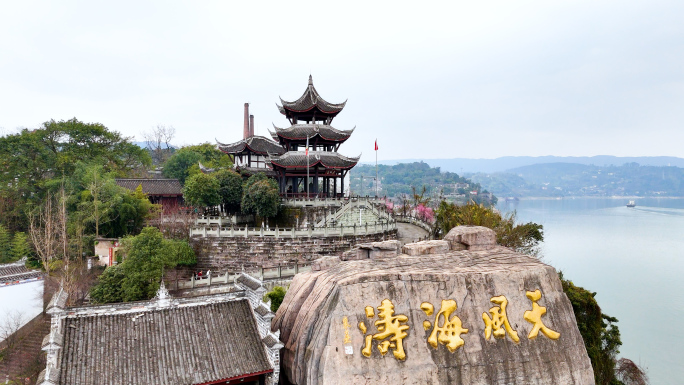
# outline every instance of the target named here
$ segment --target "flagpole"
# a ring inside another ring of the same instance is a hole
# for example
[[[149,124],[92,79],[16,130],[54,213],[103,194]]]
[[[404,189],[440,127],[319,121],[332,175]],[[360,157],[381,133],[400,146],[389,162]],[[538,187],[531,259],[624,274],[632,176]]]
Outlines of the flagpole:
[[[379,184],[378,175],[378,153],[377,138],[375,143],[376,161],[376,199],[378,196],[378,182]]]

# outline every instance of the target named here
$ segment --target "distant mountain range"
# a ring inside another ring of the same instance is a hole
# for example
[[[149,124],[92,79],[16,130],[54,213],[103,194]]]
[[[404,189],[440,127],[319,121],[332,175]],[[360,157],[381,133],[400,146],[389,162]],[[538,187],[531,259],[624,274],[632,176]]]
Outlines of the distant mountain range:
[[[642,166],[671,166],[684,167],[684,158],[663,156],[655,157],[621,157],[605,155],[588,157],[569,157],[547,156],[534,157],[526,156],[511,156],[492,159],[470,159],[464,158],[442,159],[407,159],[380,161],[379,163],[389,165],[422,161],[433,167],[440,167],[442,171],[454,172],[459,174],[466,173],[484,173],[501,172],[529,165],[551,163],[569,163],[599,166],[621,166],[628,163],[637,163]]]

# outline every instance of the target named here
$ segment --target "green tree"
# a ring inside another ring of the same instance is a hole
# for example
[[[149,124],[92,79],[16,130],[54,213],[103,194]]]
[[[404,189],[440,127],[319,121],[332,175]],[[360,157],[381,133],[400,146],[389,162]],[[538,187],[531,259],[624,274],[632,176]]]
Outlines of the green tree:
[[[271,311],[275,313],[278,309],[282,303],[286,293],[286,289],[280,286],[275,286],[271,292],[266,293],[266,297],[271,300]]]
[[[266,177],[264,173],[258,173],[248,178],[243,187],[243,192],[241,208],[243,213],[255,214],[260,217],[265,218],[273,217],[277,214],[280,204],[280,197],[277,183],[273,180]]]
[[[219,194],[221,198],[221,203],[225,212],[235,212],[239,211],[242,198],[243,188],[242,184],[243,184],[242,178],[238,173],[231,170],[224,169],[216,172],[213,175],[219,183]]]
[[[200,173],[192,176],[187,180],[184,188],[183,189],[183,195],[186,202],[193,206],[200,207],[208,207],[215,206],[221,203],[221,197],[219,193],[220,187],[219,181],[212,175]]]
[[[565,293],[572,304],[578,327],[584,341],[594,372],[596,384],[605,385],[616,385],[621,383],[615,377],[616,358],[621,344],[619,329],[616,324],[618,320],[603,313],[595,299],[596,293],[574,285],[572,281],[565,280],[562,273],[558,273]]]
[[[206,166],[210,168],[232,168],[232,163],[229,156],[221,152],[214,145],[207,143],[197,145],[187,146],[175,151],[173,155],[168,159],[164,165],[163,174],[168,178],[177,178],[183,185],[189,176],[199,173],[198,163],[201,162]]]
[[[164,271],[180,266],[191,266],[195,264],[196,260],[194,252],[187,242],[183,241],[164,239],[161,232],[156,228],[146,226],[138,236],[124,238],[122,245],[125,258],[121,264],[113,267],[107,268],[91,291],[91,299],[97,303],[122,302],[150,299],[155,295],[159,287]]]
[[[174,153],[166,162],[163,169],[163,175],[168,178],[173,178],[178,179],[183,186],[186,180],[190,174],[189,170],[191,166],[196,165],[202,160],[201,154],[185,148],[181,148]]]
[[[12,240],[12,259],[16,261],[24,257],[29,257],[31,254],[31,249],[29,243],[28,236],[23,232],[16,232]]]
[[[8,230],[4,226],[0,225],[0,263],[6,263],[11,262],[14,260],[12,252],[12,242],[11,236]]]
[[[40,204],[47,191],[55,192],[64,180],[69,178],[81,161],[100,164],[105,172],[111,172],[122,176],[151,164],[150,156],[146,151],[131,143],[130,140],[98,123],[83,123],[74,118],[66,121],[48,121],[36,130],[24,130],[17,134],[0,137],[0,179],[0,222],[8,226],[11,231],[21,231],[28,228],[28,207]]]

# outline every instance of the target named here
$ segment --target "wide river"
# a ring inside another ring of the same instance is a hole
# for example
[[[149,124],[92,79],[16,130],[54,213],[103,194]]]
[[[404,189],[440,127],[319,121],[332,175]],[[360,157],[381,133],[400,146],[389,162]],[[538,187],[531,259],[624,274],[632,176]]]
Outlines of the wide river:
[[[541,223],[544,227],[543,261],[553,266],[576,284],[597,293],[596,298],[604,313],[617,318],[623,344],[619,356],[628,358],[646,367],[652,385],[666,385],[682,383],[684,376],[684,335],[681,331],[684,318],[684,199],[668,199],[648,198],[636,199],[637,207],[626,208],[627,199],[603,199],[581,198],[557,200],[522,200],[518,202],[500,202],[497,208],[503,212],[516,210],[519,221]]]

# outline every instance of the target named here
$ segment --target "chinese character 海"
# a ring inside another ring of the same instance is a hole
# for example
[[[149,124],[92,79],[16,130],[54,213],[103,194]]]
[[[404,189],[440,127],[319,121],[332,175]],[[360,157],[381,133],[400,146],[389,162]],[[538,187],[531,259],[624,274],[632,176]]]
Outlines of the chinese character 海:
[[[483,313],[482,317],[485,323],[485,337],[488,341],[493,333],[495,338],[504,338],[507,333],[514,342],[519,343],[519,338],[517,332],[512,329],[507,317],[506,309],[508,302],[504,296],[498,296],[496,297],[492,297],[490,301],[498,305],[490,308],[489,313],[491,314],[491,318],[485,313]]]
[[[546,307],[542,307],[537,304],[537,302],[541,297],[541,293],[538,289],[533,292],[527,291],[526,294],[527,298],[532,301],[532,310],[525,311],[524,315],[524,319],[534,325],[528,336],[529,339],[533,339],[537,337],[539,330],[547,337],[554,340],[560,338],[560,333],[552,330],[545,326],[540,318],[546,313]]]
[[[392,348],[394,357],[400,360],[404,360],[406,356],[403,346],[403,340],[407,335],[406,331],[410,326],[401,324],[408,321],[408,317],[404,315],[394,315],[394,306],[390,300],[384,299],[378,309],[378,316],[379,320],[374,323],[379,333],[366,335],[365,337],[365,344],[362,350],[362,354],[367,357],[371,357],[372,340],[382,341],[378,345],[378,350],[384,356],[390,348]],[[374,318],[374,309],[369,306],[365,308],[366,317],[370,318]],[[366,334],[367,330],[366,326],[364,322],[360,322],[358,326],[361,331]]]
[[[457,303],[453,300],[442,300],[440,311],[436,314],[434,322],[434,327],[427,341],[435,350],[438,346],[438,342],[443,344],[453,353],[457,349],[464,344],[464,340],[459,336],[468,332],[468,329],[462,328],[462,322],[455,314],[450,320],[450,316],[457,308]],[[428,316],[433,314],[434,308],[432,304],[428,302],[423,302],[420,307]],[[430,321],[425,321],[423,325],[427,331],[431,326]],[[442,326],[439,325],[441,315],[444,320]]]

